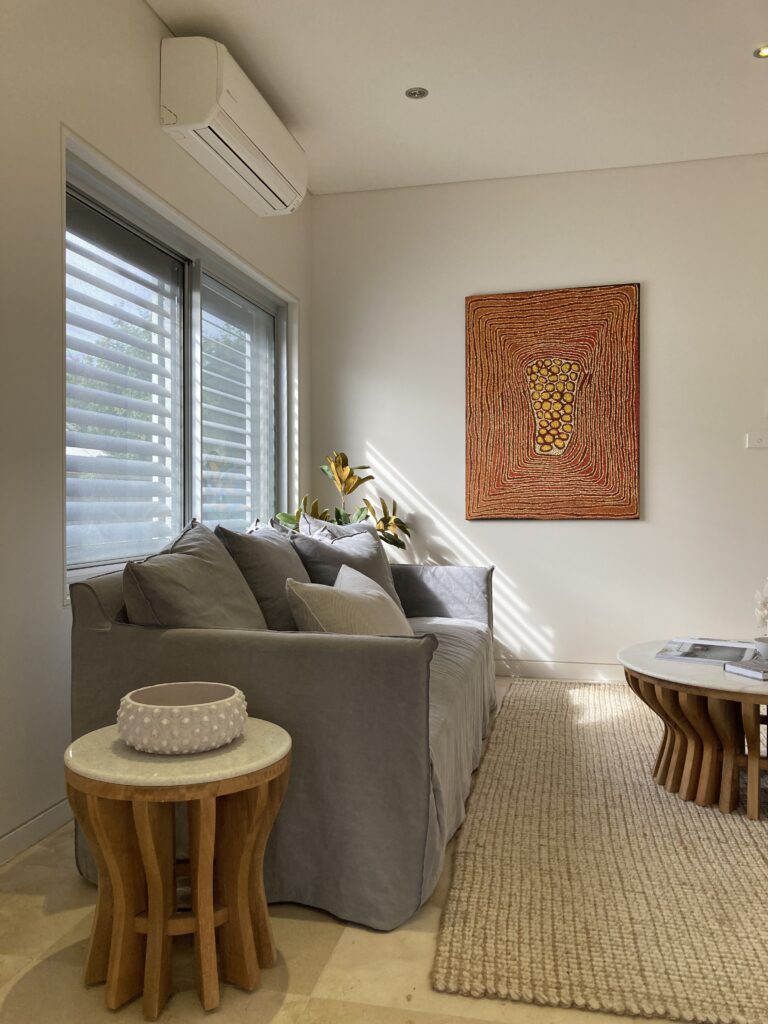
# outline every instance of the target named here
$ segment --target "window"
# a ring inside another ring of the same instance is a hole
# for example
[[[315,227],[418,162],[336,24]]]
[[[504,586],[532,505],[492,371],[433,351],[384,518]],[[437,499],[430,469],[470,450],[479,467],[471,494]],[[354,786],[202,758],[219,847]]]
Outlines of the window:
[[[163,547],[193,514],[211,526],[219,522],[233,529],[245,529],[254,518],[268,518],[275,509],[276,315],[208,270],[203,259],[176,252],[71,187],[67,197],[66,264],[66,496],[67,562],[69,568],[105,565],[152,553]]]
[[[201,454],[202,516],[203,522],[219,522],[231,529],[244,529],[254,517],[254,509],[263,519],[274,510],[274,317],[207,275],[202,276],[202,348],[201,371],[202,399],[201,425],[202,445]]]

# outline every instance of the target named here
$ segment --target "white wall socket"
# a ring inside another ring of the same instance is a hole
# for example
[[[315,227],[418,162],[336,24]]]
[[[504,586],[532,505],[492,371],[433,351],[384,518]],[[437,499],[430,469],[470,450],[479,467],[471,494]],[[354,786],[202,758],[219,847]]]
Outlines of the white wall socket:
[[[768,448],[768,430],[764,431],[747,433],[745,436],[745,448]]]

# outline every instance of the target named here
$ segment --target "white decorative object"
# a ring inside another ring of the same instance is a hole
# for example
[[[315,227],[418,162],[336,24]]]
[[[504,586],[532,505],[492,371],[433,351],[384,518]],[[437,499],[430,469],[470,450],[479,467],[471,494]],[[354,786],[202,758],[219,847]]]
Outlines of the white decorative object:
[[[178,682],[152,685],[132,691],[122,698],[117,716],[117,732],[123,741],[138,750],[158,754],[187,754],[208,751],[224,746],[243,734],[248,717],[245,697],[242,691],[231,685],[212,682]]]
[[[767,578],[762,589],[755,592],[755,617],[765,633],[768,633],[768,580]],[[768,636],[762,636],[755,639],[755,646],[761,658],[768,658]]]

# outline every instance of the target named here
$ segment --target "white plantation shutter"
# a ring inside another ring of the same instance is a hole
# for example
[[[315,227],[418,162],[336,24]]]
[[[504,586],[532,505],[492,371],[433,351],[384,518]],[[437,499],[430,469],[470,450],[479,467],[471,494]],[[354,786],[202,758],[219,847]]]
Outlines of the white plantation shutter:
[[[180,529],[182,514],[182,442],[183,262],[70,194],[67,199],[66,269],[66,403],[67,538],[68,566],[91,565],[139,556],[158,550]]]
[[[274,316],[204,273],[201,288],[202,328],[199,476],[202,488],[202,521],[210,526],[219,523],[233,530],[243,530],[256,518],[266,521],[274,512],[275,440],[274,436],[275,348],[275,321]]]

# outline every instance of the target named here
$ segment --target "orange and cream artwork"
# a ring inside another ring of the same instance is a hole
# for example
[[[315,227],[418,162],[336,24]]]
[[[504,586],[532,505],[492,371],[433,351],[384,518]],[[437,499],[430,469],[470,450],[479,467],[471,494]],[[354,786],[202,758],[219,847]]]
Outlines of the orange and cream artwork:
[[[470,519],[636,519],[639,514],[639,284],[625,284],[467,297],[466,303],[466,517]]]
[[[563,454],[572,438],[576,423],[576,400],[583,377],[583,371],[580,363],[555,356],[537,360],[529,365],[526,372],[532,411],[532,428],[536,436],[535,453],[556,456]]]

